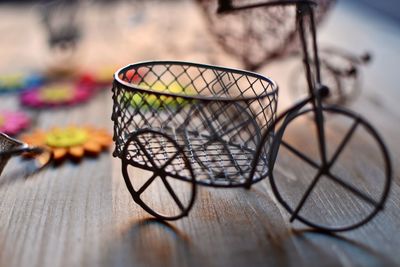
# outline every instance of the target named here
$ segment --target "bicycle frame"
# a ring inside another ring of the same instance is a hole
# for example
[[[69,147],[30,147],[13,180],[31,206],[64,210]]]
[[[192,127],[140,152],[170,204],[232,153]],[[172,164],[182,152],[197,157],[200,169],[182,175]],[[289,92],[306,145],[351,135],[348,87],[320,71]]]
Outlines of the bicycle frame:
[[[237,11],[261,7],[270,7],[288,5],[295,5],[297,17],[296,20],[302,51],[307,83],[308,82],[309,96],[296,104],[277,117],[273,125],[268,128],[261,139],[260,145],[265,142],[272,130],[274,130],[279,122],[286,118],[286,121],[297,114],[306,104],[311,103],[314,113],[314,120],[317,127],[317,136],[323,169],[327,165],[326,146],[325,135],[323,125],[324,121],[322,109],[322,98],[329,95],[329,88],[321,84],[320,67],[316,31],[315,19],[313,7],[317,5],[314,1],[308,0],[292,0],[272,1],[249,4],[241,6],[233,6],[231,0],[219,0],[219,4],[218,13],[224,13]],[[261,145],[258,148],[253,161],[252,169],[245,187],[250,188],[252,184],[254,174],[262,149]],[[309,19],[309,24],[311,35],[311,51],[307,44],[307,19]],[[275,134],[275,138],[281,138],[284,131],[279,131]],[[284,120],[282,127],[287,127]],[[311,54],[314,59],[309,59]],[[271,170],[274,166],[269,166]],[[273,154],[271,157],[277,156]]]

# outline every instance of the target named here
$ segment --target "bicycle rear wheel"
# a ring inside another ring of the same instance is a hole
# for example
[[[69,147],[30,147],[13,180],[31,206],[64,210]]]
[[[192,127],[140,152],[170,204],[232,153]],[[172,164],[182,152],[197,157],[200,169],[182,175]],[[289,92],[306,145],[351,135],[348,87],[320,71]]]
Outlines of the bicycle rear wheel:
[[[197,189],[195,177],[191,165],[182,148],[176,141],[167,135],[161,132],[148,129],[144,129],[134,133],[128,138],[123,151],[124,157],[122,161],[122,171],[124,179],[128,189],[131,194],[134,201],[138,204],[146,211],[158,219],[167,220],[176,220],[188,215],[194,203]],[[138,163],[137,158],[142,158],[142,164]]]

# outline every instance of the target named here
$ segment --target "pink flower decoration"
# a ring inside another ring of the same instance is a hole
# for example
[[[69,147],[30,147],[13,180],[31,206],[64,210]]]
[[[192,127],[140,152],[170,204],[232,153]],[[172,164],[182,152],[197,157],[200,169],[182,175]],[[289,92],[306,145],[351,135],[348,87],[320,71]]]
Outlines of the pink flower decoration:
[[[90,87],[85,84],[80,83],[76,84],[66,83],[52,83],[41,87],[39,87],[34,90],[28,91],[21,94],[21,101],[24,105],[35,108],[47,108],[78,104],[86,101],[93,95]]]
[[[4,111],[0,111],[0,132],[13,136],[17,135],[19,133],[30,126],[30,118],[26,114],[22,112]]]

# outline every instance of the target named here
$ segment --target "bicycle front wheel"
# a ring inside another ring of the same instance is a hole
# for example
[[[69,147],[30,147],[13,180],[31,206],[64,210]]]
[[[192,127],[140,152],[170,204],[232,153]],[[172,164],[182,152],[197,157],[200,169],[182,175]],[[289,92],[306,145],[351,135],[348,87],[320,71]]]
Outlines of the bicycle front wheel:
[[[366,120],[354,113],[345,109],[336,107],[323,107],[323,113],[324,117],[329,114],[336,115],[323,123],[326,145],[327,162],[323,163],[318,140],[315,122],[308,118],[313,115],[313,110],[309,109],[290,117],[278,131],[274,143],[270,159],[270,180],[273,191],[277,199],[290,214],[290,221],[298,220],[310,226],[321,230],[334,231],[342,231],[354,229],[370,221],[383,207],[389,191],[392,173],[390,159],[386,148],[378,133]]]

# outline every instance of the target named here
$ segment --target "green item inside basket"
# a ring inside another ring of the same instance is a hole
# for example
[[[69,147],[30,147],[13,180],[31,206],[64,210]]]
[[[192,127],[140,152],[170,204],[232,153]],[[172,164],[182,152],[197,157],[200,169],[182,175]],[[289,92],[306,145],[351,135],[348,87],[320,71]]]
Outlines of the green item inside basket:
[[[186,105],[189,101],[181,97],[175,96],[170,96],[160,95],[156,93],[148,93],[136,92],[134,93],[130,92],[126,92],[123,97],[125,101],[128,101],[132,106],[136,108],[149,109],[159,109],[167,107],[172,108],[177,108],[181,106]],[[188,95],[195,95],[195,91],[192,87],[188,87],[184,88],[176,82],[166,85],[160,82],[156,82],[150,86],[145,83],[140,83],[139,86],[143,88],[151,90],[155,92],[162,92],[175,94]]]

